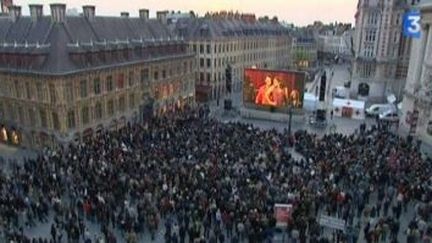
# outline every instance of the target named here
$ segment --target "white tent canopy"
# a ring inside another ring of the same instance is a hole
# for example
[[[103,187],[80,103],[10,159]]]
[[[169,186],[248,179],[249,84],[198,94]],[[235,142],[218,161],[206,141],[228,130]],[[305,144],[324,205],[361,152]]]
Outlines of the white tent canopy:
[[[345,117],[355,119],[365,119],[365,101],[347,99],[343,99],[335,98],[332,105],[333,107],[334,116]]]
[[[316,110],[318,105],[318,97],[317,97],[311,93],[304,93],[304,102],[303,109],[307,111],[312,112]]]

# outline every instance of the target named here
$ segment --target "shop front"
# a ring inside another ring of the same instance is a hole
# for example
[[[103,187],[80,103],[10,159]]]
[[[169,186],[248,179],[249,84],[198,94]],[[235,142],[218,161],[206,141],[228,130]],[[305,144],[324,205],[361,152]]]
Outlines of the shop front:
[[[1,125],[0,128],[0,142],[6,144],[18,146],[21,145],[21,134],[18,130],[13,127],[9,127],[5,125]]]
[[[211,90],[212,92],[211,86],[203,85],[197,85],[196,88],[196,101],[201,103],[210,101],[211,97]]]

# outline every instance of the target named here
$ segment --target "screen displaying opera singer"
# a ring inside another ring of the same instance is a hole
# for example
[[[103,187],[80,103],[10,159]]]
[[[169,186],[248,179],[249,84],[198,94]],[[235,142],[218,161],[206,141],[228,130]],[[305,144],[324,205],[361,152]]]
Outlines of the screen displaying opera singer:
[[[257,69],[245,69],[244,78],[244,88],[243,99],[245,107],[252,108],[272,108],[276,111],[285,112],[288,107],[291,106],[297,109],[301,109],[303,105],[305,74],[304,72],[284,71]]]

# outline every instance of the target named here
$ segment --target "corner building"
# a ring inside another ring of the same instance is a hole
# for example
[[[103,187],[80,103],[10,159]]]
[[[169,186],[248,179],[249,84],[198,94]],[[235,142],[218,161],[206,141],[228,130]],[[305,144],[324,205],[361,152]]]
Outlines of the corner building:
[[[196,81],[197,100],[204,101],[221,98],[221,99],[227,94],[226,71],[229,65],[231,68],[232,84],[231,82],[232,91],[241,91],[244,68],[255,67],[269,69],[288,69],[291,61],[291,45],[292,39],[288,29],[282,26],[276,19],[270,20],[257,20],[254,14],[244,14],[221,12],[201,18],[186,18],[180,19],[171,27],[188,42],[189,47],[196,53],[196,62],[197,66]]]
[[[168,110],[180,109],[186,104],[194,104],[194,54],[188,50],[188,46],[181,38],[174,35],[160,20],[149,19],[149,10],[140,10],[140,18],[129,18],[129,13],[122,13],[122,17],[103,17],[95,16],[95,6],[83,6],[83,16],[65,16],[66,4],[51,4],[51,16],[44,16],[42,5],[30,5],[31,16],[21,16],[21,8],[17,6],[10,7],[9,16],[0,18],[0,142],[34,148],[52,147],[57,145],[79,140],[105,129],[119,129],[127,124]]]
[[[400,120],[400,124],[399,131],[401,135],[410,135],[421,141],[430,148],[432,147],[432,28],[432,2],[425,1],[418,6],[421,16],[421,36],[417,39],[413,39],[407,81],[405,88],[402,109],[402,116]]]
[[[355,54],[353,62],[353,71],[351,88],[350,93],[352,97],[365,100],[369,102],[386,102],[386,96],[390,94],[395,94],[397,98],[401,98],[407,75],[410,54],[411,40],[403,36],[403,15],[414,6],[418,4],[418,0],[359,0],[355,17],[354,50]]]

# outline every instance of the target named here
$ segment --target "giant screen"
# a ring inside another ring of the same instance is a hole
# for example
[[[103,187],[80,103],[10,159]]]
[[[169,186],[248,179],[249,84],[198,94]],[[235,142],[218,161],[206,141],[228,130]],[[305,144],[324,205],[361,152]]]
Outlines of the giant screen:
[[[251,108],[262,109],[270,108],[275,111],[284,112],[291,106],[294,108],[301,109],[303,105],[303,101],[305,80],[305,72],[283,71],[256,69],[245,69],[244,78],[244,87],[243,100],[245,107]]]

